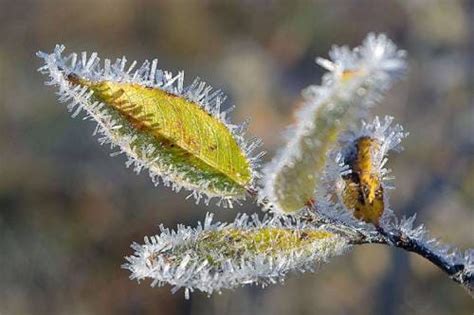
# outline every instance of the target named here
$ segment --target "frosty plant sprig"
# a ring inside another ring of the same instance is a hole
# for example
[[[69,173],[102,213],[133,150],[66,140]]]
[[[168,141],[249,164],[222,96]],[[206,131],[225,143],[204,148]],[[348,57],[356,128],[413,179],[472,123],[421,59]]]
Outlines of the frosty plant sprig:
[[[151,279],[152,286],[168,284],[173,285],[173,292],[183,287],[187,298],[194,290],[210,293],[249,284],[267,285],[282,280],[289,272],[313,270],[333,256],[342,254],[355,245],[374,243],[398,247],[417,254],[429,260],[472,294],[474,287],[474,249],[462,253],[431,238],[423,226],[413,227],[414,217],[398,220],[389,205],[388,191],[393,187],[386,165],[389,151],[401,151],[400,143],[407,134],[400,125],[393,124],[393,117],[375,118],[367,124],[370,109],[405,71],[405,53],[397,48],[385,35],[369,34],[359,48],[335,47],[330,51],[330,60],[318,58],[316,62],[328,70],[320,86],[311,86],[303,91],[306,101],[288,135],[288,142],[260,173],[258,166],[261,153],[253,153],[259,145],[259,140],[246,141],[244,125],[233,125],[221,107],[225,97],[198,79],[185,87],[183,71],[175,75],[158,68],[157,60],[146,61],[138,68],[136,61],[128,65],[124,56],[113,62],[106,58],[102,63],[96,53],[63,55],[65,47],[58,44],[52,53],[37,53],[45,64],[38,70],[49,77],[47,84],[57,86],[60,101],[67,102],[73,117],[84,111],[86,117],[97,123],[96,133],[101,144],[110,144],[114,155],[124,153],[127,157],[126,167],[132,166],[137,173],[146,168],[154,184],[161,182],[177,191],[184,187],[196,200],[217,198],[217,205],[230,206],[240,199],[250,196],[268,212],[260,220],[257,215],[238,215],[233,223],[213,223],[211,213],[195,228],[179,225],[174,232],[160,226],[160,233],[145,239],[144,244],[133,243],[134,253],[122,267],[129,270],[133,279]]]
[[[225,112],[221,112],[220,107],[225,98],[220,90],[214,90],[205,83],[197,79],[188,87],[184,86],[184,72],[175,75],[158,69],[156,58],[151,64],[147,61],[135,71],[136,61],[127,66],[125,57],[118,59],[113,63],[106,58],[102,67],[96,52],[88,57],[84,51],[80,57],[76,54],[62,56],[65,47],[58,45],[52,54],[37,53],[46,63],[39,71],[49,74],[50,80],[47,84],[59,86],[60,101],[71,101],[67,108],[73,112],[73,117],[84,111],[88,117],[97,122],[96,132],[100,135],[100,144],[108,143],[117,150],[113,155],[124,153],[128,156],[127,166],[133,165],[138,173],[144,168],[148,169],[150,176],[156,185],[160,181],[178,191],[182,188],[189,189],[198,201],[203,194],[208,198],[217,197],[231,207],[233,200],[244,197],[247,190],[252,190],[255,177],[254,165],[258,157],[250,156],[259,142],[246,142],[243,136],[244,128],[230,123]]]
[[[153,284],[169,283],[174,286],[174,290],[184,287],[186,296],[195,289],[211,294],[213,291],[258,282],[263,286],[274,282],[293,270],[313,270],[316,263],[322,263],[332,256],[342,254],[348,247],[347,240],[335,233],[322,229],[318,229],[302,220],[292,220],[288,218],[282,220],[266,218],[261,221],[255,216],[239,215],[232,224],[212,223],[212,215],[208,214],[205,219],[204,224],[194,228],[180,226],[177,231],[170,231],[161,226],[161,235],[145,239],[145,245],[133,244],[132,246],[136,251],[135,255],[127,258],[128,263],[124,266],[132,272],[132,279],[153,278]]]
[[[330,53],[331,60],[318,58],[317,62],[329,71],[323,78],[323,84],[319,86],[310,86],[303,92],[307,103],[297,114],[298,122],[290,132],[289,141],[286,145],[266,168],[263,195],[270,200],[275,211],[286,213],[294,213],[313,203],[314,192],[321,186],[321,179],[320,174],[326,163],[327,153],[335,144],[340,134],[345,131],[367,114],[367,109],[380,99],[382,93],[390,87],[392,81],[398,78],[405,71],[404,52],[396,49],[395,45],[384,36],[369,35],[362,46],[351,51],[346,47],[334,47]]]

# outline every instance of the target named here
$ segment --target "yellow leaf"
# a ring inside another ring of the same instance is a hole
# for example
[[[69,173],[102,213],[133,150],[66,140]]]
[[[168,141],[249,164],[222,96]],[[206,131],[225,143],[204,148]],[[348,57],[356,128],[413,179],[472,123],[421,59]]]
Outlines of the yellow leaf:
[[[348,157],[346,162],[352,172],[344,176],[345,186],[343,193],[343,200],[347,208],[353,210],[355,217],[360,220],[378,225],[381,217],[384,211],[384,193],[381,176],[378,168],[374,167],[377,154],[380,150],[380,143],[375,139],[368,137],[361,137],[355,141],[355,153],[352,158]]]
[[[384,92],[389,88],[393,80],[399,77],[405,66],[403,59],[405,52],[397,50],[394,44],[383,35],[369,34],[362,46],[351,51],[346,47],[336,47],[330,52],[331,60],[318,58],[317,62],[329,71],[323,78],[322,85],[309,87],[305,92],[306,101],[303,107],[297,114],[297,122],[288,136],[289,140],[287,144],[264,170],[264,188],[261,198],[268,200],[269,207],[272,211],[289,214],[294,214],[306,207],[311,207],[319,202],[315,198],[315,193],[323,190],[323,171],[328,161],[328,154],[336,147],[339,136],[367,113],[367,109],[379,100]]]
[[[120,59],[113,65],[106,59],[103,69],[98,66],[98,58],[94,54],[89,60],[83,56],[81,64],[77,65],[75,54],[65,58],[61,56],[62,49],[58,49],[52,54],[39,54],[47,63],[40,71],[49,73],[53,84],[59,85],[62,98],[72,100],[72,107],[78,106],[76,110],[85,110],[89,116],[98,122],[100,131],[113,146],[119,146],[121,152],[125,152],[136,169],[148,168],[152,177],[156,181],[158,177],[178,190],[182,187],[191,190],[198,200],[203,193],[209,197],[219,197],[228,202],[235,198],[244,197],[247,190],[252,188],[254,178],[253,159],[248,157],[249,151],[241,136],[233,131],[234,127],[227,123],[223,114],[219,110],[221,100],[219,92],[210,93],[211,89],[198,82],[186,89],[182,87],[183,73],[173,78],[169,73],[156,70],[156,61],[150,66],[147,62],[132,75],[124,69],[125,59]]]
[[[249,253],[273,255],[278,254],[282,254],[294,250],[303,250],[310,247],[314,243],[324,239],[334,237],[334,234],[323,230],[318,230],[312,229],[300,230],[271,227],[265,227],[257,229],[248,230],[232,228],[228,228],[217,231],[205,231],[196,242],[198,250],[204,252],[217,248],[221,249],[218,255],[223,255],[228,258],[237,259],[239,255],[242,251]]]

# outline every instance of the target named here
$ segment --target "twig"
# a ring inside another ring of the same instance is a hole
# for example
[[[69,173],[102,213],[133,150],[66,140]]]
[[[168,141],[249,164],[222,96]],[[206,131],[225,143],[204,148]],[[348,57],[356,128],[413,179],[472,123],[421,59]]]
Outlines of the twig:
[[[353,245],[374,244],[380,244],[397,247],[407,251],[412,252],[421,256],[428,260],[444,272],[453,280],[465,288],[471,296],[474,296],[474,274],[472,270],[468,270],[464,264],[453,264],[449,262],[443,257],[437,254],[428,248],[418,240],[414,239],[399,231],[388,232],[381,227],[377,227],[375,231],[369,234],[358,233],[358,237],[351,237],[349,242]]]
[[[470,270],[463,264],[452,264],[443,257],[427,247],[419,240],[413,238],[398,230],[388,231],[380,226],[376,226],[374,230],[362,231],[341,221],[331,218],[319,215],[308,209],[300,218],[319,226],[324,226],[348,238],[351,245],[378,244],[396,247],[414,253],[423,257],[435,265],[450,277],[454,281],[466,289],[470,295],[474,298],[474,272]],[[258,190],[248,190],[248,194],[258,202]]]

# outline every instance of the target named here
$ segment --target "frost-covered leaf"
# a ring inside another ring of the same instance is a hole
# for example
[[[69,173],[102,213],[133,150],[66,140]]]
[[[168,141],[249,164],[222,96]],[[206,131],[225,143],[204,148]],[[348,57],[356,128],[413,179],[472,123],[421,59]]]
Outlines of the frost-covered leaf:
[[[230,124],[227,120],[225,112],[221,112],[220,107],[224,97],[220,91],[214,91],[204,83],[197,80],[189,87],[183,87],[184,76],[182,72],[175,76],[168,72],[157,69],[157,59],[150,63],[146,62],[134,72],[135,61],[127,69],[125,58],[118,59],[113,65],[107,58],[102,67],[95,52],[88,58],[84,52],[79,61],[77,54],[62,57],[63,46],[57,46],[52,54],[37,53],[46,62],[40,71],[49,75],[51,80],[48,84],[59,86],[60,101],[70,101],[69,110],[74,111],[73,116],[84,110],[87,116],[98,123],[97,131],[101,134],[100,142],[118,146],[118,153],[126,153],[129,159],[127,166],[134,165],[137,172],[146,167],[155,183],[161,178],[164,183],[178,190],[182,187],[192,191],[198,201],[203,193],[209,197],[219,197],[228,203],[235,198],[244,197],[247,190],[252,188],[255,175],[254,166],[255,159],[248,156],[256,145],[244,143],[241,127]]]
[[[304,95],[306,99],[305,105],[297,114],[298,119],[296,125],[288,136],[289,142],[277,155],[264,171],[264,189],[262,197],[267,199],[272,209],[277,212],[288,213],[294,213],[314,202],[313,198],[315,191],[321,186],[321,172],[326,165],[328,153],[335,145],[340,134],[366,114],[368,108],[379,100],[383,92],[389,88],[393,80],[399,77],[405,68],[404,52],[398,50],[392,42],[383,35],[369,34],[362,46],[358,47],[351,51],[346,47],[334,47],[330,53],[331,61],[323,59],[318,59],[318,63],[330,71],[323,78],[323,84],[319,86],[313,86],[306,89]]]
[[[383,226],[390,223],[395,217],[389,205],[389,192],[393,187],[391,182],[394,177],[390,175],[391,170],[386,168],[389,151],[402,151],[401,142],[408,134],[401,125],[393,124],[393,117],[387,116],[381,121],[377,116],[370,124],[362,120],[362,125],[346,132],[340,136],[337,147],[330,152],[328,160],[321,177],[323,183],[315,195],[315,208],[321,215],[335,219],[351,226],[362,226],[365,222]]]
[[[175,232],[161,227],[161,234],[146,239],[144,244],[132,244],[135,254],[127,258],[127,263],[123,266],[132,272],[131,277],[138,280],[150,278],[153,285],[171,284],[175,289],[184,288],[187,296],[194,288],[210,294],[216,291],[248,284],[269,284],[283,279],[288,272],[312,270],[318,263],[325,262],[329,257],[343,253],[349,247],[346,240],[329,231],[323,230],[297,220],[266,218],[261,221],[255,216],[239,215],[232,224],[212,223],[212,215],[207,215],[204,224],[194,228],[179,226]]]
[[[341,167],[331,170],[326,168],[324,176],[326,187],[334,187],[333,191],[340,196],[341,203],[349,210],[353,212],[355,218],[378,226],[383,215],[387,213],[386,218],[392,215],[389,206],[388,190],[392,188],[388,181],[394,178],[389,176],[390,170],[385,167],[389,151],[398,151],[402,149],[400,143],[407,135],[402,126],[397,124],[393,125],[393,117],[386,116],[382,122],[377,116],[371,123],[362,122],[362,127],[355,131],[350,131],[341,136],[340,141],[341,148],[336,150]]]
[[[385,208],[384,203],[384,191],[381,176],[374,164],[374,160],[380,150],[380,144],[376,139],[368,137],[362,137],[355,140],[354,145],[354,150],[351,155],[346,157],[346,162],[349,166],[351,172],[343,176],[345,183],[345,188],[343,193],[343,197],[346,207],[354,211],[354,216],[358,219],[378,225],[379,220],[383,213]]]

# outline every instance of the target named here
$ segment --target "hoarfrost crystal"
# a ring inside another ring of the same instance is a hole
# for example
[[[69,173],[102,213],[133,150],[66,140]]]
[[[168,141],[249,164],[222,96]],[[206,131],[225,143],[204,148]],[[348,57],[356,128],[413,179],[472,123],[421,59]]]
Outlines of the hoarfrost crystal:
[[[350,130],[342,134],[339,140],[339,146],[329,153],[329,158],[324,171],[321,176],[323,184],[320,190],[315,193],[316,207],[319,212],[343,221],[353,226],[355,221],[347,216],[348,210],[353,211],[357,219],[378,225],[381,219],[382,224],[392,219],[393,214],[389,207],[388,189],[392,188],[388,181],[394,178],[388,176],[391,171],[385,167],[389,151],[400,151],[402,148],[400,142],[408,135],[399,124],[393,125],[393,117],[387,116],[381,121],[378,116],[370,123],[362,122],[362,126],[354,130]]]
[[[392,228],[393,231],[398,231],[415,241],[421,246],[425,247],[429,251],[445,260],[445,263],[452,266],[464,266],[465,273],[470,276],[474,276],[474,249],[469,249],[463,252],[456,248],[442,243],[437,239],[431,236],[423,224],[415,225],[416,215],[407,218],[403,217],[400,222],[396,222]]]
[[[143,245],[135,243],[131,247],[136,251],[133,256],[127,257],[128,263],[122,266],[132,272],[131,278],[139,279],[152,278],[152,285],[163,285],[169,282],[175,289],[185,288],[186,296],[195,289],[211,294],[215,291],[250,284],[261,284],[262,286],[282,280],[289,271],[311,271],[319,263],[326,262],[330,257],[342,254],[349,246],[342,237],[304,222],[287,218],[266,217],[260,221],[257,216],[239,215],[232,224],[212,223],[212,214],[207,214],[203,225],[192,228],[179,225],[175,232],[161,226],[161,234],[146,239]]]
[[[472,294],[474,290],[474,249],[463,253],[432,238],[423,226],[414,226],[415,217],[398,220],[388,205],[389,171],[386,167],[388,151],[399,151],[401,142],[408,134],[388,116],[357,126],[360,120],[367,116],[369,107],[380,101],[383,94],[405,70],[405,55],[384,35],[369,34],[361,46],[351,50],[346,47],[334,47],[329,54],[330,60],[318,58],[317,63],[329,71],[323,76],[321,86],[311,86],[304,90],[305,105],[297,114],[297,123],[288,135],[288,143],[265,168],[262,189],[254,182],[259,176],[255,167],[261,155],[251,156],[260,142],[244,140],[245,125],[233,126],[221,108],[224,96],[197,79],[188,87],[184,87],[184,74],[159,70],[157,60],[145,61],[139,69],[135,61],[127,67],[125,57],[118,59],[113,63],[106,58],[101,66],[97,53],[63,56],[64,46],[57,46],[52,54],[38,53],[46,64],[38,70],[50,77],[47,84],[57,86],[60,101],[69,103],[68,108],[74,118],[82,111],[97,124],[95,134],[99,134],[99,142],[117,148],[111,155],[127,154],[126,166],[138,172],[147,168],[155,185],[160,181],[178,191],[183,187],[193,192],[189,195],[196,199],[217,197],[224,205],[232,206],[233,202],[250,194],[272,211],[259,220],[257,215],[238,215],[233,223],[212,223],[212,214],[207,215],[203,223],[194,228],[179,225],[174,232],[160,225],[160,234],[145,239],[143,244],[132,243],[134,253],[122,267],[131,271],[131,278],[139,280],[150,279],[152,286],[172,285],[172,293],[183,287],[186,299],[195,289],[210,294],[226,289],[251,284],[265,285],[282,281],[290,271],[310,271],[333,256],[342,254],[353,245],[373,243],[395,246],[422,256],[437,266]]]
[[[267,200],[271,209],[279,213],[295,213],[307,206],[311,206],[314,202],[314,192],[320,190],[322,183],[320,175],[327,162],[327,152],[333,149],[340,134],[349,128],[361,118],[365,116],[369,107],[378,101],[394,80],[399,78],[405,69],[404,51],[397,50],[396,46],[384,35],[369,34],[361,46],[351,50],[346,47],[334,47],[329,54],[331,60],[318,58],[317,62],[329,71],[323,78],[322,86],[312,86],[306,89],[303,94],[306,100],[304,107],[297,114],[297,123],[290,133],[287,144],[264,170],[265,177],[263,181],[264,188],[261,198]]]
[[[50,76],[49,85],[56,85],[59,89],[58,94],[62,102],[70,102],[68,108],[74,118],[82,111],[86,111],[86,117],[98,122],[95,134],[99,134],[99,142],[119,148],[113,155],[124,153],[128,156],[127,167],[133,167],[137,173],[147,168],[155,185],[160,181],[178,191],[183,187],[191,191],[191,195],[199,201],[203,195],[209,198],[216,197],[226,205],[232,206],[232,201],[238,198],[244,198],[247,190],[252,189],[254,180],[257,176],[256,165],[260,155],[252,156],[253,152],[259,145],[258,139],[248,142],[244,139],[245,127],[233,125],[228,119],[227,112],[220,110],[225,97],[220,90],[214,90],[205,83],[197,79],[188,87],[184,87],[184,73],[180,72],[176,75],[158,69],[156,59],[151,62],[145,61],[142,66],[135,70],[137,63],[133,61],[128,67],[124,56],[113,63],[106,58],[101,66],[97,53],[92,53],[89,58],[86,53],[63,56],[64,46],[58,45],[51,54],[40,52],[36,55],[44,59],[45,65],[38,70]]]

